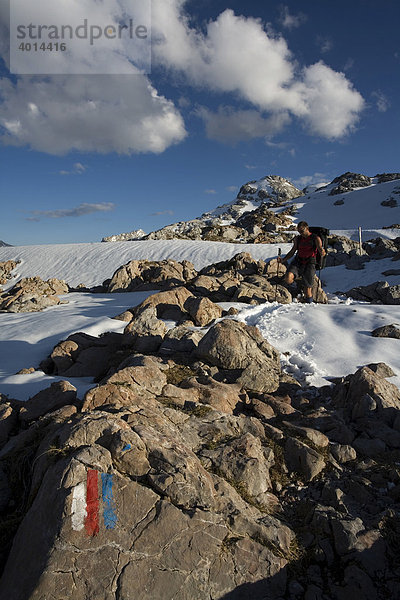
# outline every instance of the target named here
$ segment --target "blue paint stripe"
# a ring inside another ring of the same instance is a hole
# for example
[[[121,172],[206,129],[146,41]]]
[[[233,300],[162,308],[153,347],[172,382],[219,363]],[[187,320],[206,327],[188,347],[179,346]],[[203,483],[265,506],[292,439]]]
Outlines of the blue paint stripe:
[[[103,516],[105,527],[107,529],[114,529],[117,522],[117,518],[115,510],[115,503],[113,495],[113,475],[109,474],[101,473],[102,485],[103,514]]]

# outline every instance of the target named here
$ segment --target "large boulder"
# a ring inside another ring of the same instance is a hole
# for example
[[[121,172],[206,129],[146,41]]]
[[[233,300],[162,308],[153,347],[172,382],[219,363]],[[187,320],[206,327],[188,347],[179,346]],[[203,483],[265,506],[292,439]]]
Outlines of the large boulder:
[[[367,417],[372,417],[385,423],[391,427],[393,426],[400,409],[400,392],[399,388],[367,367],[363,367],[357,370],[355,374],[347,376],[342,383],[336,386],[333,393],[334,402],[334,406],[343,410],[349,421]]]
[[[243,302],[251,304],[259,304],[267,302],[272,302],[276,301],[282,303],[289,303],[292,301],[292,297],[289,291],[283,286],[279,284],[273,285],[264,277],[258,275],[254,275],[239,284],[236,290],[232,300],[236,302]]]
[[[155,307],[157,318],[177,320],[184,318],[188,315],[184,306],[188,299],[194,297],[183,285],[170,290],[156,293],[148,297],[139,305],[131,310],[135,318],[137,317],[145,310],[149,307]]]
[[[377,328],[372,331],[371,334],[374,337],[392,338],[396,339],[400,339],[400,328],[398,327],[394,324],[389,324],[391,325],[385,325]],[[392,375],[394,374],[392,371]]]
[[[160,355],[172,355],[176,353],[190,354],[194,351],[204,334],[204,332],[197,330],[193,330],[193,328],[189,328],[182,324],[168,330],[161,344],[159,351]]]
[[[211,377],[205,376],[200,377],[191,377],[182,382],[181,387],[185,390],[195,391],[197,397],[197,401],[203,404],[208,405],[223,413],[232,414],[238,405],[242,404],[241,390],[242,386],[238,384],[228,384],[217,381]]]
[[[93,336],[82,332],[78,332],[70,336],[65,340],[57,344],[48,358],[41,362],[40,366],[46,373],[51,374],[69,377],[93,377],[98,378],[105,375],[111,366],[115,366],[118,362],[119,352],[124,339],[124,335],[111,332],[99,337]]]
[[[245,490],[254,500],[262,505],[268,506],[273,501],[273,497],[269,492],[272,487],[269,470],[274,464],[274,454],[272,449],[267,447],[263,447],[259,439],[250,433],[247,433],[242,436],[231,441],[214,450],[206,450],[201,454],[210,459],[214,467],[229,481],[233,482],[238,487],[243,486]]]
[[[183,306],[193,320],[196,326],[202,327],[210,325],[214,321],[222,316],[223,309],[206,297],[198,298],[189,297]]]
[[[280,362],[279,352],[266,341],[256,327],[251,327],[231,319],[226,319],[211,327],[199,343],[196,353],[199,358],[222,369],[233,370],[240,370],[244,388],[252,391],[265,392],[275,391],[279,385]]]
[[[10,280],[12,275],[12,271],[16,268],[20,261],[19,261],[7,260],[9,261],[0,262],[0,285],[2,285],[6,284],[8,280]]]
[[[56,294],[67,294],[69,290],[68,286],[63,280],[51,279],[44,281],[39,277],[22,278],[11,290],[9,290],[3,297],[0,304],[0,310],[14,313],[21,312],[36,312],[55,305],[67,302],[60,299]]]
[[[66,405],[74,405],[77,399],[76,388],[67,381],[56,381],[51,384],[51,386],[39,392],[23,404],[20,410],[19,418],[22,423],[27,423],[36,419],[41,416],[54,411]]]
[[[133,346],[137,352],[156,352],[159,348],[167,332],[167,328],[163,321],[157,318],[157,309],[155,305],[148,305],[140,313],[129,322],[124,331],[126,343]]]
[[[159,261],[133,260],[119,268],[113,275],[108,286],[108,292],[127,292],[139,290],[158,289],[170,289],[177,286],[180,286],[197,274],[192,263],[185,261],[180,262],[170,259]]]
[[[228,271],[234,272],[237,277],[238,274],[245,276],[263,272],[266,264],[261,260],[256,260],[247,252],[240,252],[230,259],[209,265],[203,268],[198,274],[201,275],[217,276]]]
[[[317,451],[298,439],[288,437],[285,444],[285,455],[286,463],[291,471],[298,472],[305,481],[310,481],[313,479],[325,468],[326,464],[322,456]]]
[[[203,466],[204,457],[198,456],[187,442],[181,428],[189,416],[142,399],[141,403],[116,413],[115,405],[107,412],[97,410],[78,415],[57,427],[52,423],[23,437],[31,452],[26,452],[21,442],[17,453],[10,445],[6,455],[13,479],[29,458],[24,488],[31,501],[26,504],[1,581],[2,594],[11,600],[70,597],[72,592],[77,600],[96,598],[114,600],[118,597],[151,599],[194,598],[201,600],[224,597],[239,586],[267,580],[262,588],[276,598],[285,593],[287,575],[285,570],[295,536],[281,521],[261,512],[249,502],[258,497],[271,504],[275,497],[267,492],[270,485],[268,466],[272,463],[273,451],[263,447],[258,438],[244,432],[228,445],[235,459],[231,466],[227,456],[221,456],[221,469],[231,469],[239,491],[225,479]],[[189,430],[214,427],[220,416],[216,412],[213,418],[203,424],[200,418],[192,416]],[[238,428],[240,419],[231,424]]]
[[[188,287],[194,294],[206,296],[214,302],[218,302],[231,301],[237,287],[244,278],[239,274],[237,275],[232,271],[228,271],[217,276],[215,275],[200,275],[190,282]]]
[[[387,281],[378,281],[366,286],[359,286],[344,292],[346,296],[350,297],[356,300],[366,301],[376,303],[391,305],[396,305],[400,304],[400,285],[392,285],[391,287]]]

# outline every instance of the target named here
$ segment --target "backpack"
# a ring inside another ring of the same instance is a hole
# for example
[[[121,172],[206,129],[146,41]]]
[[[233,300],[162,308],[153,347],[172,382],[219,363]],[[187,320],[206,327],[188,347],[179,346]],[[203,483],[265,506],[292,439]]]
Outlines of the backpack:
[[[317,247],[316,240],[316,236],[320,237],[322,244],[322,246],[327,253],[328,241],[329,229],[322,227],[308,227],[313,236],[312,239],[315,250]],[[320,270],[324,268],[326,260],[326,255],[322,257],[319,253],[317,253],[316,260],[316,270]]]

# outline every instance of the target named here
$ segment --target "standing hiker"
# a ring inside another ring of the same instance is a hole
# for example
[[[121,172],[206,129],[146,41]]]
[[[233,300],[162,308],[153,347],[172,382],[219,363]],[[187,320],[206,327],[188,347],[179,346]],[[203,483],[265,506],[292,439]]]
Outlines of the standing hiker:
[[[296,254],[295,258],[289,266],[285,276],[285,282],[289,285],[293,283],[295,277],[302,277],[307,303],[313,303],[312,292],[312,288],[316,271],[316,258],[318,253],[323,257],[326,253],[325,249],[323,248],[321,238],[310,231],[308,223],[304,221],[300,221],[296,227],[300,235],[295,238],[293,246],[286,256],[281,259],[278,256],[278,262],[285,263],[294,255]]]

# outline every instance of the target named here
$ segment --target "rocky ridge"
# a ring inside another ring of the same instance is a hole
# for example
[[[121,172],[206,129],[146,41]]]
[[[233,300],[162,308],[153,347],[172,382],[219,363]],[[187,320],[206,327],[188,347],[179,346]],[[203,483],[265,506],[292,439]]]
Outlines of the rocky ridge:
[[[284,230],[291,227],[292,221],[289,217],[293,211],[292,207],[284,212],[285,205],[295,198],[303,195],[303,192],[281,176],[269,175],[258,181],[251,181],[242,186],[235,200],[216,209],[205,213],[199,218],[166,226],[158,230],[145,235],[138,236],[136,231],[103,238],[103,242],[114,241],[172,239],[183,239],[253,243],[266,243],[286,241]],[[282,208],[277,214],[269,209],[278,207]],[[245,221],[240,217],[247,216]]]

